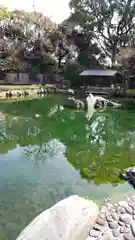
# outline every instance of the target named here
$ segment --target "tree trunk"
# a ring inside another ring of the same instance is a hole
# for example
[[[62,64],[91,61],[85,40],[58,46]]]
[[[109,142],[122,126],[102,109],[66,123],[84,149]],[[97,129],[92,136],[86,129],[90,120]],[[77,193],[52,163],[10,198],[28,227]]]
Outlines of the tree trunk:
[[[111,57],[112,65],[115,65],[116,61],[116,54],[117,44],[114,44],[112,47],[112,56]]]
[[[58,69],[62,68],[61,67],[61,62],[63,57],[61,56],[59,56],[58,61]]]
[[[58,68],[62,67],[61,66],[61,58],[59,58],[58,61]]]
[[[112,65],[115,65],[116,61],[116,52],[113,52],[112,55],[111,59],[112,63]]]
[[[20,72],[18,67],[17,70],[17,79],[19,82],[20,75],[19,74]]]
[[[46,82],[46,76],[44,71],[42,71],[42,85],[45,85],[46,84],[45,80]]]

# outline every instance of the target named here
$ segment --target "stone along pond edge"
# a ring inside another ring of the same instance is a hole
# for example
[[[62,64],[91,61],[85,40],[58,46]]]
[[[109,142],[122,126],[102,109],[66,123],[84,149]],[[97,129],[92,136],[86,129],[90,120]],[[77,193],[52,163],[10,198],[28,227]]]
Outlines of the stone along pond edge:
[[[0,85],[0,99],[7,99],[11,98],[14,99],[28,97],[35,97],[39,95],[49,94],[58,93],[74,95],[74,93],[80,94],[84,94],[84,91],[81,89],[73,89],[75,90],[66,87],[64,88],[59,86],[59,87],[55,84],[48,84],[44,85]],[[115,94],[115,92],[111,94],[111,97],[115,98],[120,98],[129,99],[127,98],[134,100],[135,98],[135,92],[130,92],[125,95]]]
[[[135,195],[131,195],[120,202],[113,204],[107,203],[99,207],[94,201],[83,198],[76,195],[71,196],[65,199],[60,201],[50,208],[46,210],[37,216],[19,235],[16,240],[93,240],[99,240],[97,239],[106,240],[111,240],[115,239],[130,240],[135,239]]]
[[[52,94],[58,93],[67,94],[74,94],[74,90],[65,88],[65,89],[58,87],[55,85],[50,84],[46,84],[45,86],[40,85],[20,86],[19,85],[15,86],[8,86],[4,85],[0,86],[0,98],[1,100],[10,99],[16,99],[28,97],[30,98],[33,97],[38,97],[39,95]]]

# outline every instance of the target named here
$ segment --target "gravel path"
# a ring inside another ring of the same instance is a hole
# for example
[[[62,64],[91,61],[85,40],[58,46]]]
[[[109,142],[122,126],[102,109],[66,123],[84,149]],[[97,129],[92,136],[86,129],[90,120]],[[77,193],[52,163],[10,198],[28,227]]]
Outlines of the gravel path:
[[[131,196],[133,197],[128,198],[124,201],[120,201],[119,203],[114,205],[114,206],[110,204],[107,205],[102,207],[93,227],[90,231],[88,238],[85,240],[116,240],[120,239],[125,240],[135,240],[135,196]]]

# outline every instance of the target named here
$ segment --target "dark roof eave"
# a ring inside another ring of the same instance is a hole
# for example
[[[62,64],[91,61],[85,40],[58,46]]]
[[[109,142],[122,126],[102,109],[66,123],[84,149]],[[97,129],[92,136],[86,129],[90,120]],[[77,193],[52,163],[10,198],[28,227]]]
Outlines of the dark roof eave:
[[[114,76],[119,72],[116,70],[109,70],[111,69],[105,70],[97,70],[93,69],[95,70],[86,70],[80,73],[79,76],[97,76],[110,77],[108,76],[112,77]]]

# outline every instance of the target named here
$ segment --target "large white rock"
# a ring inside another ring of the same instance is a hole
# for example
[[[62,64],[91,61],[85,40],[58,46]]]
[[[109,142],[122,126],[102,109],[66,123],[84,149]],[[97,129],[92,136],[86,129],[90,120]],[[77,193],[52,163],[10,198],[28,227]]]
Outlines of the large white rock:
[[[98,206],[92,201],[84,199],[80,197],[75,195],[61,201],[49,209],[48,209],[42,213],[31,222],[21,233],[17,239],[18,240],[84,240],[88,235],[89,231],[93,224],[99,212]]]

